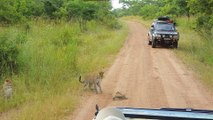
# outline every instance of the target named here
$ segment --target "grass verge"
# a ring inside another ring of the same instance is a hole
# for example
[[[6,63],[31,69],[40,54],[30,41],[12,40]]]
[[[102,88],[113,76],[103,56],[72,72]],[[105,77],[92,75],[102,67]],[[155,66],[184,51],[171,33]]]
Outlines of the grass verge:
[[[19,34],[24,34],[26,40],[19,46],[19,52],[17,61],[20,69],[19,74],[13,75],[12,78],[14,90],[14,94],[12,99],[6,102],[1,96],[0,101],[0,113],[1,111],[0,119],[11,120],[9,119],[21,120],[25,119],[36,120],[56,120],[71,113],[75,108],[82,93],[82,89],[78,81],[78,75],[93,72],[97,72],[103,68],[108,67],[113,61],[120,48],[121,48],[126,37],[128,30],[126,26],[122,27],[122,29],[111,29],[105,26],[98,24],[94,21],[88,22],[88,31],[82,33],[78,28],[78,24],[72,23],[62,22],[56,23],[52,21],[37,20],[29,23],[30,27],[26,30],[23,26],[14,26],[7,28],[1,28],[1,31],[16,31],[21,33]]]
[[[177,19],[178,27],[179,33],[180,31],[180,36],[179,47],[175,52],[178,56],[196,72],[198,77],[203,80],[205,84],[212,90],[213,90],[213,46],[212,48],[213,44],[212,38],[211,40],[207,40],[198,33],[194,28],[194,24],[195,20],[192,18],[188,20],[188,19],[183,17]],[[207,37],[211,37],[213,36],[209,36]]]

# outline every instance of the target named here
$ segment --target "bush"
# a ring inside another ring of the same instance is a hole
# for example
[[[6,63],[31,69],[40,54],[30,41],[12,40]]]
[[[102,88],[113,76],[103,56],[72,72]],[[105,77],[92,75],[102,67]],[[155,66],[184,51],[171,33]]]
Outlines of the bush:
[[[213,26],[212,19],[213,17],[211,16],[199,15],[197,18],[196,23],[196,27],[199,32],[197,32],[201,34],[200,35],[204,37],[204,38],[208,40],[212,40],[212,32]]]
[[[17,33],[17,31],[6,31],[0,34],[0,76],[5,75],[3,74],[8,75],[14,73],[16,73],[18,70],[17,57],[19,52],[19,48],[20,44],[24,42],[26,40],[26,36],[25,33]]]

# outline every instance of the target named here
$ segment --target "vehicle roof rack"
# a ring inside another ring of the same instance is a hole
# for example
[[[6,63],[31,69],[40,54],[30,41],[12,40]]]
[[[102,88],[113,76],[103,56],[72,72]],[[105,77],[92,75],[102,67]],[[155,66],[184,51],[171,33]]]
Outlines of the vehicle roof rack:
[[[158,17],[158,20],[161,20],[166,21],[171,19],[167,16],[162,16]]]

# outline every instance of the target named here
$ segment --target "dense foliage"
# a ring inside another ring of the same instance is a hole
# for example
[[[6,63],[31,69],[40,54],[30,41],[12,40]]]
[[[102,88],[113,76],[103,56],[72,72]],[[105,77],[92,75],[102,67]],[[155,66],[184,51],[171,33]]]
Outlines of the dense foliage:
[[[0,3],[0,23],[5,24],[12,24],[16,23],[25,22],[31,19],[37,18],[40,17],[48,19],[59,19],[74,20],[74,19],[78,21],[82,30],[85,30],[87,21],[94,20],[98,20],[101,22],[105,22],[104,20],[108,19],[113,20],[112,13],[110,12],[111,6],[110,2],[108,1],[94,1],[72,0],[1,0]]]
[[[111,28],[118,28],[119,26],[115,17],[110,10],[111,9],[111,5],[109,1],[94,1],[72,0],[0,0],[0,27],[6,27],[10,26],[19,25],[26,31],[21,33],[17,31],[12,31],[17,34],[12,35],[6,31],[1,32],[0,37],[0,76],[4,74],[7,75],[17,72],[19,63],[17,63],[17,57],[19,53],[18,45],[19,47],[22,42],[26,40],[26,36],[32,27],[31,23],[29,22],[41,19],[57,23],[60,23],[60,21],[66,21],[72,23],[77,22],[79,27],[82,32],[87,30],[87,23],[93,20],[97,22],[105,25]]]
[[[15,31],[5,31],[0,33],[0,76],[4,74],[7,75],[11,75],[13,73],[17,72],[18,67],[17,62],[17,56],[19,52],[19,45],[24,42],[24,41],[26,38],[25,34],[18,33],[10,33],[13,32],[17,32]]]
[[[130,0],[120,0],[127,5],[130,7],[128,9],[124,9],[116,10],[115,12],[119,14],[120,16],[127,15],[138,15],[143,17],[144,18],[155,18],[159,16],[162,16],[167,15],[173,17],[173,18],[181,16],[187,16],[189,20],[191,16],[196,18],[195,29],[204,34],[208,34],[208,36],[212,36],[213,20],[213,0]]]

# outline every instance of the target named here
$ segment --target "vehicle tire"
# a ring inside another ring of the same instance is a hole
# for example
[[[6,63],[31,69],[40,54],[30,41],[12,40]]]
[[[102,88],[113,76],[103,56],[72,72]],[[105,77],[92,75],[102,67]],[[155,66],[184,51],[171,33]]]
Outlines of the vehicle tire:
[[[178,48],[178,42],[174,42],[173,45],[174,48]]]
[[[148,45],[151,45],[153,43],[150,41],[148,41]]]
[[[156,41],[154,39],[152,42],[152,48],[155,48],[156,46]]]
[[[148,41],[148,45],[151,45],[150,37],[148,33],[148,38],[147,36]]]

